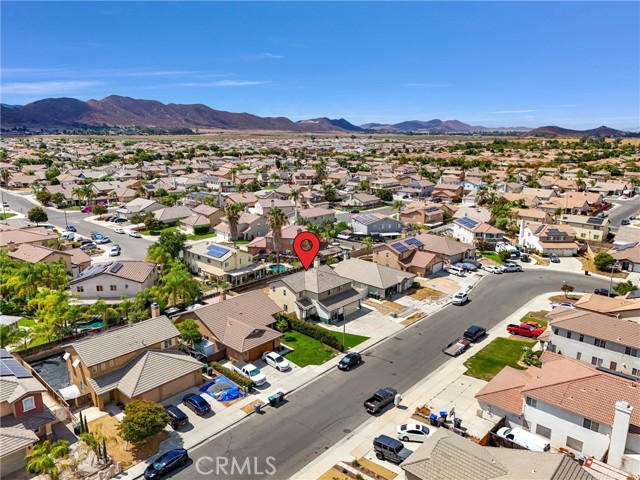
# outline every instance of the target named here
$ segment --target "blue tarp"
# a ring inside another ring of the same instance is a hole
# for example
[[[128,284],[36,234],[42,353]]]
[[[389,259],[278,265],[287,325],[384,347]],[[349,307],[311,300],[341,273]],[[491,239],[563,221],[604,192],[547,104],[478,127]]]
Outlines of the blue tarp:
[[[229,401],[246,396],[243,390],[226,377],[224,375],[220,375],[211,382],[201,387],[200,391],[208,394],[219,401]]]

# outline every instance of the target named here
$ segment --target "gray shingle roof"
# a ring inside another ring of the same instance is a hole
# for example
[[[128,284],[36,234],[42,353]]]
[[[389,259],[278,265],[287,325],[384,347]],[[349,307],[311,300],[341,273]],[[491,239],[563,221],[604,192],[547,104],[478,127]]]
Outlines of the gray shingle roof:
[[[334,269],[339,275],[361,283],[379,288],[390,288],[400,283],[409,278],[415,278],[416,274],[405,272],[372,262],[356,259],[349,259],[335,265]]]
[[[23,428],[18,428],[2,427],[0,430],[0,457],[3,457],[17,451],[18,450],[34,444],[39,440],[36,434],[30,430],[27,430]]]
[[[318,302],[327,310],[330,311],[349,305],[357,301],[361,298],[359,293],[351,288],[346,291],[340,293]]]
[[[9,428],[9,427],[22,428],[28,430],[35,430],[40,427],[52,422],[57,419],[50,410],[45,406],[42,412],[32,413],[19,417],[15,417],[14,415],[10,415],[2,417],[2,426]]]
[[[311,268],[306,271],[301,271],[294,274],[283,277],[279,280],[289,287],[293,291],[297,293],[307,291],[314,293],[320,293],[337,287],[351,284],[351,280],[340,276],[333,269],[325,265],[315,268]]]
[[[113,329],[85,340],[70,344],[78,354],[84,364],[88,367],[149,347],[154,344],[179,336],[179,331],[165,315],[154,318],[120,328]]]

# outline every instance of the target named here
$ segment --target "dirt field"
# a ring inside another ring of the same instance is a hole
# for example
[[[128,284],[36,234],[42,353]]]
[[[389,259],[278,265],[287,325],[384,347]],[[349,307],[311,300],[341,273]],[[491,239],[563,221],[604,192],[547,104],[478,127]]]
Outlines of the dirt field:
[[[423,300],[429,297],[438,297],[444,294],[443,292],[427,287],[420,287],[415,289],[414,293],[410,294],[410,297],[419,300]]]
[[[606,275],[610,276],[612,271],[602,271],[597,269],[593,261],[593,259],[590,255],[588,256],[581,256],[577,257],[582,264],[584,269],[588,271],[593,273],[597,273],[601,275]],[[625,279],[629,276],[627,272],[614,271],[613,276],[615,278]]]

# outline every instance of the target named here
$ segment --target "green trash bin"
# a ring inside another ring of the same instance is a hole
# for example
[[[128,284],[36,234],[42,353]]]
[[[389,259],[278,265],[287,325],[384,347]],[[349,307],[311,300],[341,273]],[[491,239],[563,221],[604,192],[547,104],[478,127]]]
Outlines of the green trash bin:
[[[279,398],[275,395],[272,395],[268,397],[269,403],[272,406],[276,406],[278,399]]]

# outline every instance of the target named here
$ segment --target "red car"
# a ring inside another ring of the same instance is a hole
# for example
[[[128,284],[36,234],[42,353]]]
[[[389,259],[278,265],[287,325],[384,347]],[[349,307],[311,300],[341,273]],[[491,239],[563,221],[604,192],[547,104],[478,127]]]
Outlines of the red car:
[[[513,324],[508,324],[507,330],[509,333],[529,337],[536,338],[544,332],[544,328],[540,328],[535,326],[528,323],[524,323],[519,325]]]

